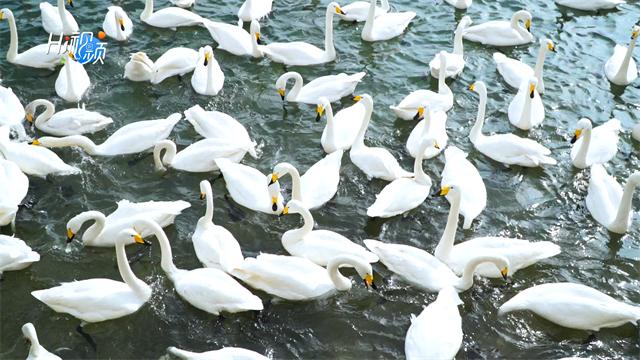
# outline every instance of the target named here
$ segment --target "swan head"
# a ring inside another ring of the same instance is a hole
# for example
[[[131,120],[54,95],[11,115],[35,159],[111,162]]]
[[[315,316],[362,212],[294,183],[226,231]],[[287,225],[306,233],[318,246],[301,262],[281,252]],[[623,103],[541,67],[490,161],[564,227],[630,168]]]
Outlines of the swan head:
[[[212,191],[211,185],[209,181],[207,180],[202,180],[200,183],[200,199],[202,200],[206,199],[206,197],[207,193],[211,193]]]
[[[208,45],[200,49],[201,62],[202,60],[204,65],[202,66],[207,67],[213,58],[213,49]]]
[[[640,26],[637,26],[637,25],[632,28],[632,32],[631,39],[633,40],[637,38],[640,34]]]
[[[326,109],[326,108],[330,107],[330,103],[329,100],[325,97],[320,97],[318,105],[317,103],[316,112],[316,122],[320,121]]]
[[[485,83],[482,81],[477,81],[475,82],[469,86],[469,90],[475,92],[479,94],[483,94],[482,93],[486,94],[487,91]]]
[[[428,105],[424,105],[419,107],[416,114],[413,118],[414,121],[420,121],[424,119],[425,119],[425,114],[427,114],[429,118],[430,116],[430,109]]]
[[[293,72],[287,72],[279,77],[276,82],[276,88],[283,101],[285,100],[285,95],[287,82],[288,80],[297,76],[301,77],[299,73]]]
[[[341,8],[338,3],[334,2],[331,2],[327,7],[327,12],[332,13],[343,15],[346,15],[344,11]]]
[[[528,82],[527,89],[528,94],[531,99],[535,98],[536,90],[538,83],[537,78],[533,77],[531,77]]]
[[[277,180],[275,183],[269,184],[267,188],[268,190],[269,196],[271,200],[271,209],[274,214],[278,214],[280,216],[288,214],[288,209],[284,206],[279,183]]]
[[[546,47],[547,51],[554,52],[554,53],[557,52],[556,49],[555,45],[553,41],[547,38],[545,38],[540,40],[540,45]]]
[[[512,19],[518,22],[523,20],[525,28],[528,32],[531,32],[532,18],[532,17],[531,13],[525,10],[521,10],[514,13]]]
[[[282,213],[283,215],[294,214],[300,214],[303,212],[308,212],[308,210],[304,205],[303,203],[297,200],[290,200],[286,205],[283,210]]]
[[[21,329],[24,337],[30,344],[33,340],[37,339],[37,334],[34,325],[31,323],[25,323]]]
[[[290,171],[293,167],[291,164],[287,163],[279,163],[273,168],[273,172],[270,176],[270,180],[269,185],[271,185],[277,182],[283,176],[289,173]]]
[[[250,28],[250,34],[255,37],[255,39],[258,45],[263,45],[264,43],[261,39],[261,30],[260,25],[258,21],[254,19],[254,20],[251,21]]]
[[[459,186],[458,186],[454,184],[447,184],[442,186],[438,195],[443,196],[450,200],[457,198],[459,199],[461,195]]]
[[[592,124],[590,120],[586,118],[583,118],[578,121],[576,129],[574,133],[574,135],[571,140],[572,145],[573,144],[581,137],[584,132],[584,131],[591,130],[592,128]]]
[[[470,26],[473,22],[471,18],[469,16],[465,15],[460,21],[458,27],[460,29],[464,29]]]
[[[151,245],[150,241],[145,240],[139,232],[134,226],[133,228],[125,229],[120,232],[116,241],[120,243],[126,244],[133,240],[136,244]]]

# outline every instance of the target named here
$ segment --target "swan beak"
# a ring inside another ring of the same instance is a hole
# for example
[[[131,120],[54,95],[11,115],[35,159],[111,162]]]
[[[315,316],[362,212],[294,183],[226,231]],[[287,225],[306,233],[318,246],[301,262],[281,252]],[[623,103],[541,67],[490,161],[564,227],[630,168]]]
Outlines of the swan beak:
[[[319,122],[324,112],[324,106],[320,105],[317,105],[317,110],[316,108],[317,115],[315,120],[317,121],[315,122]]]
[[[204,200],[206,198],[206,194],[203,192],[201,192],[200,195],[200,200]]]
[[[362,96],[358,95],[354,97],[353,100],[353,101],[357,102],[361,100],[362,100]]]
[[[41,145],[40,141],[37,139],[35,139],[28,144],[32,145],[37,146]]]
[[[120,19],[119,17],[118,22],[122,31],[125,31],[125,28],[124,21],[121,17]]]
[[[555,45],[551,42],[547,45],[549,51],[554,52],[554,53],[557,52],[556,49]]]
[[[369,274],[367,274],[363,280],[365,284],[366,287],[375,290],[377,290],[377,286],[375,284],[373,279],[373,275]]]
[[[278,92],[280,96],[283,101],[285,100],[285,90],[283,89],[278,89],[277,92]]]
[[[4,12],[0,11],[0,21],[4,20]]]
[[[528,32],[531,32],[531,19],[527,19],[525,22],[525,27]]]
[[[530,98],[532,98],[533,99],[535,95],[535,85],[531,84],[530,87],[529,92],[530,90]]]
[[[34,115],[31,113],[27,113],[25,117],[28,122],[33,123]]]
[[[146,244],[145,240],[143,239],[141,235],[136,233],[135,235],[132,235],[133,240],[134,238],[135,243],[142,244]]]
[[[438,143],[436,141],[433,146],[435,146],[433,147],[437,149],[440,150],[440,147]]]
[[[571,140],[571,144],[574,144],[580,137],[582,132],[583,131],[579,129],[577,130],[576,130],[574,135],[572,139]]]
[[[475,91],[475,83],[470,85],[468,86],[470,87],[468,87],[470,91]]]
[[[205,53],[204,61],[204,65],[205,67],[208,66],[209,63],[212,56],[211,53],[207,52],[208,53]]]
[[[283,211],[281,212],[279,216],[288,215],[289,213],[289,209],[288,207],[284,207]],[[273,201],[273,211],[276,211],[277,209],[276,199],[274,196]]]
[[[342,15],[346,15],[343,11],[339,6],[336,6],[335,9],[336,13]]]
[[[69,243],[74,239],[76,235],[71,229],[67,229],[67,243]]]
[[[415,116],[413,118],[414,121],[418,121],[423,119],[424,117],[424,107],[419,107],[417,112]]]
[[[449,192],[451,189],[451,187],[449,186],[445,186],[441,188],[440,192],[440,196],[446,196]]]
[[[256,41],[258,45],[263,45],[264,43],[261,39],[261,34],[258,32],[256,32],[255,35]]]
[[[640,31],[636,30],[635,29],[632,33],[631,40],[635,39],[640,35]],[[2,18],[0,15],[0,20],[2,20]]]
[[[504,280],[507,280],[508,278],[508,268],[506,267],[502,269],[501,268],[500,272]]]
[[[69,58],[72,60],[76,60],[75,55],[71,52],[69,52]]]
[[[270,186],[279,180],[279,176],[277,174],[273,173],[271,176],[270,180],[269,185]]]
[[[74,7],[73,2],[73,0],[68,0],[68,4],[70,7]]]

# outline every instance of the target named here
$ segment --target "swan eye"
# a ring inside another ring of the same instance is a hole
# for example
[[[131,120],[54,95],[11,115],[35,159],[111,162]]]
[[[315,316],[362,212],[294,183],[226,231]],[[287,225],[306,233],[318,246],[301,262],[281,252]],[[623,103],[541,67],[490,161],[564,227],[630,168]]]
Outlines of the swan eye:
[[[450,186],[445,186],[441,188],[440,192],[440,196],[445,196],[450,192],[451,188]]]

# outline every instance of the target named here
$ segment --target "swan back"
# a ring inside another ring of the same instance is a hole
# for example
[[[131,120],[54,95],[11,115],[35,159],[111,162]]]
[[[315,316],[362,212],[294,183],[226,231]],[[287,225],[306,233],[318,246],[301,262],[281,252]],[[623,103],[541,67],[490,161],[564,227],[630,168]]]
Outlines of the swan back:
[[[154,72],[154,62],[148,57],[146,53],[142,52],[137,52],[130,55],[130,60],[125,66],[124,77],[132,81],[149,81],[152,79]]]

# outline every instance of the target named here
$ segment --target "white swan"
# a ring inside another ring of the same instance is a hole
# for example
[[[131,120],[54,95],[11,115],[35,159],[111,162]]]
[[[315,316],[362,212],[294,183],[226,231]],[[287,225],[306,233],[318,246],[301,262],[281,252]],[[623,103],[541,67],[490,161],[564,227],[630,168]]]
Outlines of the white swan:
[[[76,61],[75,57],[72,53],[68,53],[64,58],[66,64],[61,68],[55,83],[56,94],[68,102],[79,102],[90,87],[91,83],[90,79],[83,65]]]
[[[499,73],[508,85],[515,88],[520,88],[523,82],[533,77],[537,78],[538,84],[537,89],[539,94],[544,94],[545,88],[543,78],[543,68],[547,52],[550,51],[555,53],[556,49],[555,44],[550,39],[544,38],[539,41],[540,46],[536,63],[534,69],[524,62],[510,58],[499,52],[493,53],[493,58]]]
[[[230,24],[204,19],[203,23],[212,37],[218,45],[217,49],[224,50],[238,56],[251,56],[256,58],[260,58],[264,56],[260,46],[258,44],[260,36],[260,28],[259,24],[256,20],[252,21],[248,32],[236,24]]]
[[[292,165],[288,163],[280,163],[275,166],[271,175],[271,182],[273,183],[280,180],[284,175],[290,175],[292,180],[292,199],[298,201],[303,204],[305,208],[311,210],[319,208],[333,198],[337,191],[340,178],[340,170],[343,154],[343,150],[337,150],[314,164],[301,176],[296,168]]]
[[[126,78],[132,81],[140,82],[145,81],[149,81],[153,78],[154,70],[154,62],[148,57],[146,53],[142,52],[138,52],[130,55],[130,60],[125,66],[124,78]]]
[[[49,45],[45,44],[41,44],[31,48],[21,53],[18,53],[19,40],[18,39],[17,28],[14,16],[11,10],[4,8],[0,10],[0,21],[7,19],[9,23],[10,33],[10,42],[6,57],[7,61],[13,64],[29,67],[53,70],[59,65],[63,54],[59,53],[55,47],[49,51]]]
[[[244,260],[239,243],[232,234],[224,227],[213,223],[213,215],[214,209],[212,188],[209,181],[204,180],[200,182],[200,198],[206,200],[206,213],[198,220],[196,228],[192,236],[193,245],[196,255],[201,263],[206,267],[219,269],[225,272],[229,273],[234,269],[240,266]]]
[[[445,166],[441,175],[441,188],[448,184],[455,184],[460,190],[461,194],[460,211],[464,218],[463,229],[469,229],[473,220],[483,211],[486,206],[487,200],[487,193],[485,185],[480,174],[473,164],[467,158],[467,154],[453,145],[444,150],[445,162]]]
[[[154,12],[154,0],[145,0],[145,7],[143,11],[140,15],[140,19],[145,23],[151,26],[162,28],[168,28],[174,30],[178,27],[192,26],[202,24],[204,19],[200,16],[190,11],[177,7],[170,7],[161,9]]]
[[[146,151],[152,149],[156,143],[168,137],[174,127],[181,118],[181,114],[175,113],[164,119],[140,121],[130,123],[120,128],[110,136],[100,145],[96,145],[92,140],[82,135],[73,135],[61,138],[49,137],[44,137],[37,139],[32,142],[33,145],[40,145],[48,148],[76,146],[82,148],[88,155],[111,156],[133,154]]]
[[[434,359],[454,359],[462,343],[463,338],[462,323],[458,308],[463,302],[452,288],[448,287],[441,290],[438,295],[435,301],[428,306],[417,316],[411,314],[411,324],[407,332],[405,340],[405,355],[407,360]]]
[[[220,170],[216,164],[215,159],[222,158],[228,159],[236,163],[240,162],[248,150],[245,146],[239,145],[232,141],[216,139],[203,139],[188,146],[179,152],[177,152],[176,144],[170,140],[162,140],[156,143],[153,152],[154,163],[156,171],[166,171],[166,167],[170,167],[177,170],[192,172],[210,172]],[[166,151],[164,156],[161,157],[162,151]]]
[[[118,6],[109,6],[103,24],[103,29],[106,35],[118,41],[125,41],[132,35],[133,29],[133,24],[130,18],[122,8]]]
[[[15,233],[15,221],[18,208],[27,194],[29,185],[29,179],[20,169],[15,163],[3,159],[0,155],[0,226],[10,225]]]
[[[367,216],[386,218],[402,214],[419,206],[425,201],[429,194],[432,184],[430,177],[424,173],[422,163],[426,149],[429,147],[438,147],[436,141],[431,138],[423,138],[416,157],[414,161],[414,172],[412,178],[399,178],[394,180],[385,186],[380,193],[376,195],[376,200],[367,210]]]
[[[440,195],[447,196],[451,206],[444,232],[433,254],[440,260],[446,264],[457,274],[462,274],[466,265],[474,257],[481,255],[503,256],[509,261],[510,275],[539,261],[559,254],[561,250],[559,246],[549,241],[542,241],[534,242],[512,238],[500,237],[483,237],[467,240],[454,246],[455,237],[460,209],[461,193],[457,186],[448,185],[441,188]],[[476,269],[475,273],[481,276],[494,278],[503,276],[496,267],[486,264],[482,264]]]
[[[618,6],[618,5],[626,3],[624,0],[555,0],[556,4],[575,9],[586,11],[595,11],[603,9],[612,9]]]
[[[257,159],[256,144],[250,137],[246,129],[242,124],[232,117],[224,113],[216,111],[206,111],[198,105],[196,105],[184,111],[185,118],[191,123],[196,131],[202,136],[209,139],[227,140],[231,139],[240,146],[245,146],[252,157]]]
[[[406,148],[410,155],[415,158],[420,154],[420,147],[423,139],[428,138],[434,139],[437,146],[431,146],[427,147],[425,152],[422,154],[424,159],[430,159],[438,155],[441,151],[445,149],[448,143],[448,137],[446,129],[447,114],[441,111],[433,111],[428,107],[419,107],[417,116],[415,118],[419,121],[411,132],[407,140]]]
[[[365,117],[357,137],[350,152],[350,158],[353,164],[355,165],[366,174],[368,178],[379,178],[387,181],[391,181],[403,177],[412,177],[413,173],[402,169],[393,155],[386,149],[379,147],[369,147],[365,145],[364,140],[367,129],[373,113],[373,100],[370,95],[366,94],[360,97],[363,104],[366,110]]]
[[[499,308],[499,316],[510,312],[528,310],[554,323],[568,328],[592,331],[597,331],[603,328],[611,328],[620,326],[626,323],[635,324],[640,318],[640,307],[627,304],[619,301],[595,289],[581,284],[567,283],[549,283],[534,286],[518,293]]]
[[[133,227],[138,219],[150,219],[164,227],[173,224],[176,216],[180,214],[185,209],[191,206],[188,202],[182,201],[150,201],[139,203],[133,203],[127,200],[122,200],[117,203],[117,209],[106,217],[102,212],[93,210],[80,213],[69,220],[66,225],[67,231],[67,242],[71,242],[79,232],[85,222],[95,222],[87,228],[82,236],[82,241],[85,246],[108,247],[113,247],[115,244],[115,238],[119,232],[125,229]],[[142,236],[149,236],[152,232],[150,228],[140,227],[137,228]]]
[[[17,238],[4,235],[0,235],[0,277],[4,271],[13,271],[25,269],[33,263],[40,260],[40,255],[34,251],[22,240]]]
[[[58,36],[62,34],[67,35],[72,35],[79,32],[79,27],[74,17],[65,7],[65,0],[57,0],[57,6],[55,7],[47,2],[42,2],[39,6],[41,11],[42,25],[45,31],[50,34]],[[73,0],[67,0],[68,4],[73,8]]]
[[[206,351],[208,352],[197,353],[176,348],[177,347],[168,347],[167,352],[183,360],[210,360],[214,359],[225,360],[268,360],[270,359],[256,352],[242,348],[232,347],[227,347],[216,350]]]
[[[422,89],[414,91],[408,95],[396,106],[389,106],[398,117],[404,120],[413,120],[420,107],[424,107],[428,105],[432,111],[440,111],[447,112],[453,107],[453,94],[445,81],[446,76],[443,71],[439,76],[437,93],[430,90]],[[439,52],[440,65],[448,68],[447,58],[444,51]]]
[[[218,316],[222,312],[234,313],[254,310],[259,311],[263,309],[263,305],[261,299],[253,294],[224,271],[214,268],[200,268],[192,270],[178,269],[173,262],[171,246],[166,235],[160,226],[153,221],[141,220],[137,223],[151,229],[161,246],[161,267],[174,285],[176,291],[182,298],[193,306],[199,309]]]
[[[239,9],[237,15],[239,19],[239,26],[242,27],[242,22],[250,22],[253,20],[259,20],[267,16],[271,12],[272,8],[272,4],[273,0],[245,0]]]
[[[485,84],[481,81],[477,81],[469,87],[471,91],[477,92],[480,96],[480,102],[476,121],[470,132],[469,138],[476,149],[488,157],[496,161],[501,162],[507,165],[518,165],[526,167],[537,167],[545,164],[552,165],[557,164],[557,161],[550,157],[550,150],[533,140],[526,138],[522,138],[510,133],[486,136],[481,132],[484,125],[487,97],[487,92]]]
[[[126,229],[119,232],[115,240],[115,246],[118,269],[123,282],[104,278],[99,278],[77,281],[67,282],[55,287],[31,292],[34,297],[55,311],[69,314],[87,323],[94,323],[118,318],[132,314],[148,301],[152,293],[150,286],[135,276],[130,267],[125,250],[125,244],[133,241],[140,244],[145,244],[143,239],[134,229]]]
[[[472,0],[445,0],[447,3],[455,7],[455,8],[463,10],[469,8],[472,4]]]
[[[353,94],[357,85],[367,73],[361,72],[350,75],[342,73],[335,75],[330,75],[317,78],[303,86],[303,78],[298,72],[287,72],[279,77],[276,82],[276,88],[282,99],[291,102],[298,102],[315,105],[319,104],[322,97],[326,97],[331,103],[339,100],[343,97]],[[294,79],[295,83],[290,92],[286,93],[287,83],[289,79]]]
[[[198,51],[189,48],[177,47],[167,51],[156,60],[153,64],[152,76],[150,80],[152,84],[158,84],[170,77],[175,76],[181,76],[194,71],[197,65],[199,56]]]
[[[212,48],[208,45],[199,49],[199,55],[191,82],[193,88],[198,94],[212,96],[217,95],[222,88],[224,84],[225,77],[217,61],[214,56]]]
[[[85,107],[66,109],[56,113],[54,104],[47,100],[43,99],[38,99],[33,101],[26,106],[26,119],[30,122],[34,124],[36,128],[46,133],[57,136],[62,136],[77,135],[101,131],[109,125],[113,123],[112,119],[94,111],[88,111]],[[41,106],[45,106],[45,111],[34,119],[37,109]]]
[[[6,127],[0,127],[0,155],[6,159],[15,163],[25,174],[44,178],[48,175],[71,175],[80,173],[80,169],[67,164],[52,151],[43,147],[33,146],[25,142],[14,142],[9,140],[9,129]]]
[[[594,219],[604,226],[610,231],[615,233],[622,234],[628,232],[633,216],[632,201],[635,190],[640,184],[640,172],[636,172],[630,175],[623,189],[620,185],[605,169],[601,164],[596,164],[591,167],[591,174],[586,201],[587,207]]]
[[[636,124],[632,130],[632,136],[635,140],[640,142],[640,124]]]
[[[321,137],[321,144],[325,152],[330,154],[339,150],[349,150],[356,140],[362,126],[365,117],[366,109],[361,101],[361,97],[357,96],[353,99],[357,102],[348,107],[342,109],[334,115],[332,107],[328,98],[324,97],[320,98],[320,101],[316,107],[316,121],[319,121],[323,114],[326,112],[327,123],[323,130]]]
[[[631,41],[628,47],[626,47],[616,44],[613,54],[607,61],[604,66],[605,74],[609,81],[617,85],[626,86],[635,80],[638,76],[638,68],[635,61],[632,56],[635,45],[640,34],[640,26],[633,26],[631,37]]]
[[[488,266],[495,266],[505,280],[509,274],[509,260],[501,255],[473,255],[465,265],[462,277],[458,277],[447,265],[426,251],[412,246],[397,244],[390,244],[368,239],[363,241],[367,248],[379,257],[381,262],[391,271],[412,285],[429,292],[438,292],[445,288],[452,287],[458,292],[469,290],[473,285],[475,269],[486,262]]]
[[[373,42],[374,41],[381,41],[388,40],[403,34],[409,24],[416,15],[416,13],[412,11],[403,12],[381,13],[377,16],[376,15],[377,4],[378,0],[370,0],[369,7],[366,20],[361,33],[362,40]]]
[[[234,201],[243,206],[255,211],[263,212],[269,214],[280,214],[284,208],[282,195],[280,193],[280,187],[278,182],[270,184],[271,178],[265,175],[256,169],[245,165],[234,163],[227,159],[222,158],[215,160],[225,180],[226,187]]]
[[[170,0],[171,3],[179,7],[184,8],[188,8],[194,6],[196,1],[194,0]]]
[[[545,109],[537,89],[538,80],[532,76],[529,80],[522,83],[519,90],[510,103],[508,110],[508,117],[511,124],[523,130],[529,130],[534,127],[539,126],[543,121],[545,117]]]
[[[291,200],[283,210],[283,215],[292,214],[300,214],[304,221],[303,227],[297,229],[289,230],[282,235],[282,245],[291,255],[308,259],[314,263],[323,266],[327,266],[333,258],[343,255],[347,255],[354,256],[371,263],[378,261],[378,256],[368,251],[360,245],[356,244],[349,239],[335,232],[327,230],[313,230],[314,225],[314,221],[313,217],[307,208],[300,202],[296,200]]]
[[[266,292],[277,297],[292,301],[310,300],[328,295],[336,290],[347,291],[351,289],[352,285],[351,281],[340,274],[339,268],[347,266],[354,268],[367,287],[375,288],[373,281],[373,274],[371,266],[367,261],[352,255],[341,255],[330,260],[326,269],[303,257],[276,255],[262,253],[254,258],[246,258],[241,266],[233,271],[233,275],[252,287]]]
[[[446,77],[456,77],[463,71],[465,64],[463,49],[463,40],[462,36],[465,29],[473,23],[469,16],[464,16],[460,21],[454,33],[454,39],[453,52],[443,52],[446,59]],[[438,79],[439,78],[440,64],[440,54],[434,56],[432,60],[429,63],[430,72],[431,76]]]
[[[32,323],[26,323],[21,328],[23,335],[27,340],[30,344],[29,354],[26,360],[61,360],[61,358],[54,354],[48,351],[40,344],[35,328]]]
[[[28,139],[24,128],[22,122],[26,115],[25,109],[17,96],[16,96],[11,88],[6,88],[0,85],[0,110],[0,127],[7,126],[16,132],[19,139]]]
[[[469,27],[464,31],[463,35],[464,39],[481,43],[485,45],[498,46],[513,46],[526,44],[533,41],[533,36],[530,31],[532,16],[527,10],[521,10],[514,13],[510,21],[491,21]],[[520,22],[524,22],[524,27],[521,26]]]
[[[356,22],[363,22],[367,20],[367,18],[370,6],[369,1],[365,1],[359,0],[350,3],[342,7],[344,14],[338,14],[341,20]],[[374,18],[384,13],[386,13],[390,10],[390,6],[388,0],[381,0],[381,6],[378,7],[376,3]]]
[[[571,157],[573,165],[578,168],[583,169],[595,164],[603,164],[614,158],[618,151],[619,133],[622,129],[620,121],[614,118],[595,128],[592,128],[592,122],[588,119],[584,118],[578,121],[574,136],[571,141],[573,145],[571,152]]]

